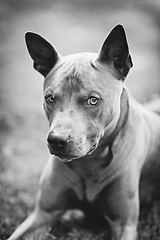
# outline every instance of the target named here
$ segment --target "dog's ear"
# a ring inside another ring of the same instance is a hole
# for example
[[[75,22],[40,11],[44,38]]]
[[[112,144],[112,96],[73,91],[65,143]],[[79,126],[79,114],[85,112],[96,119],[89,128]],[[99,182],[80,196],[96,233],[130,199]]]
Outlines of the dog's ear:
[[[124,80],[128,73],[130,68],[133,66],[132,62],[131,57],[129,54],[129,50],[127,42],[126,35],[124,29],[122,25],[117,25],[110,33],[104,42],[101,49],[99,56],[99,61],[106,63],[112,66],[118,71],[119,75],[119,79],[120,79]]]
[[[28,31],[25,35],[26,44],[30,55],[34,62],[34,68],[38,71],[44,76],[46,76],[50,71],[59,59],[58,54],[56,51],[49,42],[47,42],[44,38],[39,35],[35,33],[29,32]]]

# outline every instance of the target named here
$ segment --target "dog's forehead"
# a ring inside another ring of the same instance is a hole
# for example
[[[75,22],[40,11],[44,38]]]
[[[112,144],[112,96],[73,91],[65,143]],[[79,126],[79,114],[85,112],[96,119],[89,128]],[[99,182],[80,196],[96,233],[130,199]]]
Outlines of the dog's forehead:
[[[87,77],[87,75],[90,75],[94,73],[96,68],[95,60],[97,55],[96,54],[88,53],[78,53],[80,54],[76,54],[68,55],[64,57],[62,57],[53,70],[57,75],[62,77],[63,78],[67,78],[65,77],[72,78],[78,78],[78,76]]]
[[[87,81],[89,83],[91,78],[95,76],[96,67],[95,60],[97,56],[96,54],[86,53],[79,53],[81,54],[76,54],[68,55],[64,57],[62,57],[48,75],[45,81],[45,85],[51,84],[55,86],[55,87],[58,85],[63,82],[64,85],[72,85],[72,87],[82,87],[84,80],[85,82],[85,86],[87,85]]]
[[[45,90],[48,86],[54,89],[59,88],[63,90],[69,88],[75,91],[80,91],[80,89],[84,89],[89,90],[91,91],[95,89],[99,89],[101,91],[99,92],[104,91],[104,87],[106,84],[106,82],[110,83],[110,86],[115,82],[111,80],[114,78],[110,71],[109,67],[105,66],[103,66],[96,61],[98,59],[98,55],[94,53],[78,53],[80,54],[75,54],[64,56],[66,57],[61,57],[57,64],[56,65],[51,71],[48,75],[45,80],[44,87]]]

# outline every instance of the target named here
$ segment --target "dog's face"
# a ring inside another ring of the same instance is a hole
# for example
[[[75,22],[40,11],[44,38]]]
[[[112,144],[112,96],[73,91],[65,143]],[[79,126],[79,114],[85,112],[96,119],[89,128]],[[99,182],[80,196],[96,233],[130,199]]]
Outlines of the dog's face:
[[[37,34],[31,33],[26,33],[26,40],[28,49],[31,56],[34,61],[34,66],[39,72],[45,76],[44,87],[44,109],[49,122],[50,128],[47,140],[50,153],[56,155],[63,161],[69,161],[92,153],[96,148],[100,140],[104,133],[110,136],[118,121],[120,113],[120,99],[123,88],[123,81],[132,65],[131,58],[128,51],[128,47],[123,27],[119,25],[112,30],[112,31],[105,41],[99,54],[85,53],[70,55],[61,57],[49,43]]]
[[[69,159],[78,158],[91,153],[96,147],[101,137],[104,133],[104,130],[107,129],[108,135],[113,130],[119,116],[119,110],[120,98],[122,90],[122,81],[117,81],[108,70],[105,69],[100,63],[96,61],[97,56],[93,54],[86,54],[71,55],[60,59],[56,65],[47,76],[44,83],[44,109],[50,124],[50,129],[48,139],[48,144],[51,154],[54,154],[58,156],[62,159]]]

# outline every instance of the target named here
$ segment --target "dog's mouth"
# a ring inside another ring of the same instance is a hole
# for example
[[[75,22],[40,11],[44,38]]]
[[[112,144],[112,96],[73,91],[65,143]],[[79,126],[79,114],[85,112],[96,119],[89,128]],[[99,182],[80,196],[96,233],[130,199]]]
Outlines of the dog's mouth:
[[[66,151],[64,150],[59,151],[55,149],[48,143],[48,147],[51,155],[54,155],[60,159],[61,161],[68,162],[73,161],[71,160],[79,158],[79,156],[71,154],[63,153]]]
[[[91,148],[87,153],[87,155],[89,155],[96,149],[97,145],[98,144],[94,144]]]
[[[75,159],[77,159],[83,157],[87,155],[89,155],[96,149],[97,145],[98,144],[94,144],[90,149],[88,152],[81,154],[74,154],[76,155],[68,153],[67,154],[66,150],[56,151],[58,150],[54,149],[48,142],[48,147],[51,155],[55,155],[57,157],[62,161],[65,162],[69,162]]]

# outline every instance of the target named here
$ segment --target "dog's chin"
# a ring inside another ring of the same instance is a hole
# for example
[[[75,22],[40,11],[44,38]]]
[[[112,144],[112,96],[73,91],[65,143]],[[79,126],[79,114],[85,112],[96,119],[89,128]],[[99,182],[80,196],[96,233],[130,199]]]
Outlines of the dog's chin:
[[[76,156],[66,155],[60,153],[56,153],[50,150],[50,154],[55,156],[60,160],[64,162],[69,162],[73,160],[73,159],[80,158]]]
[[[50,154],[55,156],[60,160],[64,162],[69,162],[75,159],[77,159],[83,156],[75,155],[71,155],[67,154],[69,155],[66,154],[54,151],[52,148],[49,148],[49,150]]]
[[[66,162],[71,162],[73,160],[78,159],[84,156],[85,155],[71,155],[57,154],[53,154],[61,160],[61,161]]]
[[[60,161],[65,162],[70,162],[74,159],[76,158],[69,156],[63,156],[59,155],[61,156],[58,155],[56,156]]]

